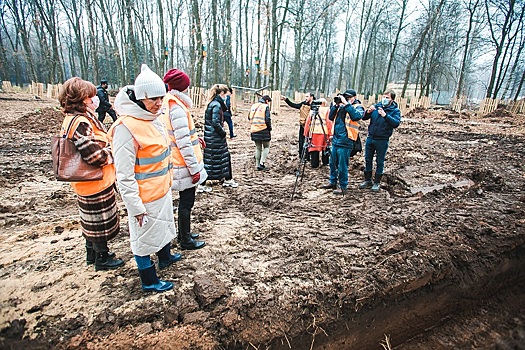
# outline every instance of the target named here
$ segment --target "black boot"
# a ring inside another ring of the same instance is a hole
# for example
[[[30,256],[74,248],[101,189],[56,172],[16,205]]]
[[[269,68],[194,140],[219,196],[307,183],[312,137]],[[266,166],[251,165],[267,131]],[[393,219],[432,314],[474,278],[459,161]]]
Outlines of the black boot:
[[[85,244],[86,250],[86,261],[87,265],[91,265],[95,263],[96,257],[96,253],[94,249],[93,248],[93,243],[89,241],[86,240],[86,246]],[[108,256],[109,258],[113,258],[117,255],[113,252],[108,252]]]
[[[206,245],[204,241],[198,241],[191,237],[190,228],[190,219],[191,213],[188,209],[179,210],[178,221],[180,238],[181,236],[180,245],[182,250],[194,250],[202,248]]]
[[[96,254],[93,248],[86,243],[86,261],[87,265],[91,265],[95,263],[96,258]]]
[[[191,238],[196,239],[200,237],[200,234],[198,233],[190,233],[191,237]],[[177,243],[180,243],[181,240],[180,235],[180,229],[177,234]]]
[[[372,176],[372,171],[365,171],[364,173],[365,181],[363,182],[359,185],[359,189],[367,189],[372,187],[373,185],[371,178]]]
[[[371,191],[375,192],[379,192],[380,188],[380,183],[382,176],[382,174],[377,174],[376,172],[375,176],[374,181],[373,187],[372,185]]]
[[[108,252],[97,252],[96,254],[95,267],[95,271],[115,269],[124,265],[125,264],[123,260],[119,259],[115,259],[110,257]]]
[[[139,270],[139,274],[141,279],[143,291],[152,291],[161,292],[169,290],[173,288],[173,283],[171,282],[163,281],[158,279],[154,265],[152,265],[145,269]]]

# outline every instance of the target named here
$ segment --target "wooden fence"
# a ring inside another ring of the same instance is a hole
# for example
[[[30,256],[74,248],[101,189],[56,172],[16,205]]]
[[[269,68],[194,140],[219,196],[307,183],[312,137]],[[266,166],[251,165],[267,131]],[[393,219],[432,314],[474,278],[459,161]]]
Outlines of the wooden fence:
[[[450,105],[451,109],[459,113],[463,107],[463,105],[466,103],[467,97],[463,95],[458,98],[455,97],[451,100]]]
[[[506,106],[506,109],[511,111],[512,113],[525,114],[525,98],[518,101],[510,100],[504,100],[498,99],[486,98],[480,102],[480,106],[477,115],[483,115],[488,114],[492,112],[497,109],[498,105],[502,105]]]
[[[14,92],[14,90],[10,81],[2,81],[2,90],[7,93]]]
[[[519,114],[525,114],[525,98],[518,101],[484,98],[480,103],[477,115],[484,115],[493,112],[500,104],[505,105],[507,110]],[[29,86],[29,93],[36,96],[56,99],[63,84],[49,84],[45,85],[42,83],[32,82]],[[430,99],[426,96],[420,98],[412,97],[395,99],[403,116],[412,110],[416,108],[430,108]],[[192,87],[188,93],[193,103],[194,108],[201,108],[205,106],[207,102],[207,89],[196,87]],[[276,115],[280,115],[280,99],[281,95],[280,91],[275,91],[263,90],[262,95],[269,95],[272,99],[271,112]],[[457,99],[455,98],[451,99],[450,108],[459,113],[464,106],[467,100],[467,96],[461,96]],[[382,95],[370,95],[367,100],[361,93],[356,96],[363,104],[366,108],[371,105],[377,103]],[[249,92],[241,95],[242,99],[245,103],[254,103],[257,99],[255,94]],[[240,92],[233,89],[232,99],[232,111],[237,111],[237,104]],[[10,81],[2,81],[2,91],[7,92],[16,92]],[[294,97],[294,101],[304,101],[305,97],[305,93],[301,92],[295,92]],[[329,102],[332,99],[328,98]]]

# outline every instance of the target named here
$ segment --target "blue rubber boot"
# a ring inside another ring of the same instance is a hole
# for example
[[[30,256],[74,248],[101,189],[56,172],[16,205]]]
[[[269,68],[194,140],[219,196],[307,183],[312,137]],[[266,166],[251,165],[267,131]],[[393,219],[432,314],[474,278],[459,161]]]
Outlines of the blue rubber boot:
[[[165,269],[174,263],[181,260],[182,256],[181,254],[176,253],[172,255],[170,251],[171,246],[169,242],[166,246],[165,246],[156,254],[158,258],[159,270]]]
[[[139,274],[142,282],[142,287],[143,291],[148,292],[162,292],[170,290],[174,287],[172,282],[163,281],[158,279],[154,265],[142,270],[139,270]]]

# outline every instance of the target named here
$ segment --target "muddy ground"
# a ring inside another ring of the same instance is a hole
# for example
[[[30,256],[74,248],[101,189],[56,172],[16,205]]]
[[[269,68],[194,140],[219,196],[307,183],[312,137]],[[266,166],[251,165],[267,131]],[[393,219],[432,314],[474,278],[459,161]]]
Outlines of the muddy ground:
[[[249,105],[241,105],[235,120],[237,137],[230,141],[236,190],[215,184],[211,193],[198,195],[193,214],[193,231],[200,232],[207,245],[204,249],[183,253],[184,259],[158,275],[175,283],[175,290],[160,294],[143,294],[129,244],[125,208],[121,202],[121,234],[109,245],[127,264],[116,271],[95,272],[92,266],[86,266],[75,196],[68,184],[55,181],[51,173],[50,138],[58,129],[62,119],[54,101],[21,94],[0,94],[0,338],[0,349],[147,349],[430,349],[519,349],[525,345],[525,179],[524,175],[525,117],[499,110],[487,117],[441,110],[418,110],[408,114],[391,139],[381,191],[377,194],[355,189],[362,180],[363,155],[353,157],[349,174],[351,190],[343,199],[319,188],[327,182],[328,168],[312,169],[307,166],[294,201],[290,201],[297,163],[297,111],[282,106],[282,115],[273,117],[274,130],[267,172],[256,171],[253,158],[255,148],[249,137],[246,115]],[[361,135],[364,142],[367,122],[363,122]],[[199,120],[203,111],[194,111]]]

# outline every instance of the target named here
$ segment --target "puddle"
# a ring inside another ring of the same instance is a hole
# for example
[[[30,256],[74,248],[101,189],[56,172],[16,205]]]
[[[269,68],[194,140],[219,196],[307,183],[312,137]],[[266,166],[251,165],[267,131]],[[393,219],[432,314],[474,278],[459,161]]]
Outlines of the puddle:
[[[466,179],[465,180],[461,180],[451,184],[448,183],[444,184],[440,184],[429,186],[414,187],[410,190],[412,194],[415,194],[420,192],[424,194],[431,192],[435,190],[440,190],[449,185],[455,188],[468,187],[472,186],[475,184],[472,180]]]

